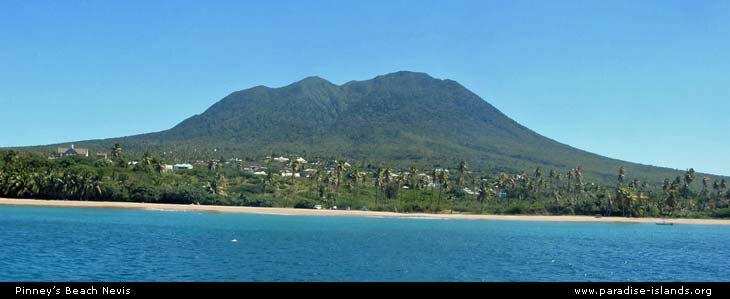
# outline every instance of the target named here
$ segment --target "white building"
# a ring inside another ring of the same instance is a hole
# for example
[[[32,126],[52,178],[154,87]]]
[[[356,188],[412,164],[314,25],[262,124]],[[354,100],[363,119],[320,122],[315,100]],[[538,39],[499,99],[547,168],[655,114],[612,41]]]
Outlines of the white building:
[[[478,193],[473,191],[467,187],[466,187],[462,189],[464,190],[463,191],[468,194],[473,195],[479,194]]]
[[[292,177],[292,173],[288,171],[284,171],[286,172],[281,172],[281,176],[284,177]],[[300,173],[295,173],[293,174],[295,178],[299,178],[300,177]]]
[[[183,163],[181,164],[177,164],[173,165],[173,169],[176,170],[191,170],[193,169],[193,165],[187,163]]]
[[[279,162],[288,162],[289,160],[289,158],[286,158],[282,156],[275,158],[272,160]]]

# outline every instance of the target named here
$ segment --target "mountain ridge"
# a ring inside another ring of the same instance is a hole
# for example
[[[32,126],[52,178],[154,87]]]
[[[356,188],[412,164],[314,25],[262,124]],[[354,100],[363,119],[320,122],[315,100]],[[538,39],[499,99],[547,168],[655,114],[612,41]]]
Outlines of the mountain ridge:
[[[677,170],[628,162],[602,156],[575,148],[544,136],[516,122],[458,82],[447,79],[436,79],[422,72],[399,71],[360,81],[351,81],[338,85],[318,76],[310,76],[285,86],[273,88],[260,85],[230,93],[200,114],[193,115],[167,130],[123,137],[73,142],[78,145],[101,151],[108,150],[114,142],[122,143],[129,152],[136,154],[144,151],[169,153],[170,158],[183,160],[195,157],[240,156],[261,156],[276,152],[282,154],[301,154],[305,152],[324,157],[340,157],[360,160],[392,162],[404,166],[408,164],[451,166],[462,158],[478,169],[490,171],[526,171],[539,167],[565,171],[580,165],[586,168],[587,174],[607,182],[614,180],[619,167],[625,166],[629,172],[654,181],[681,174]],[[51,148],[53,144],[39,148]]]

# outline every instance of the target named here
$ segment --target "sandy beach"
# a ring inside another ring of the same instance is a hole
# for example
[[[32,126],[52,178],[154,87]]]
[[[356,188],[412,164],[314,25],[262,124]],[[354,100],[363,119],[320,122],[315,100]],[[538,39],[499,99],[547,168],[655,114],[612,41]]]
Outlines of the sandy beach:
[[[350,210],[327,210],[305,209],[262,207],[222,206],[204,205],[159,204],[151,203],[113,202],[52,200],[14,199],[0,198],[0,205],[24,206],[61,207],[86,208],[128,209],[194,212],[234,213],[284,215],[336,216],[357,217],[394,218],[421,218],[467,220],[489,220],[522,221],[578,222],[609,222],[632,223],[654,223],[664,221],[658,218],[595,217],[591,216],[548,216],[526,215],[490,215],[456,214],[404,213]],[[677,219],[673,218],[666,221],[676,224],[721,225],[730,225],[730,219],[691,219],[683,218]]]

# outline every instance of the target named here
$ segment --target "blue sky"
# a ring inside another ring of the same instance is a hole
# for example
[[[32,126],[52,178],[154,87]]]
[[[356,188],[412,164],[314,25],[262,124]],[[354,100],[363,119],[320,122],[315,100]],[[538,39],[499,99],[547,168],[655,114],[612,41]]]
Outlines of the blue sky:
[[[730,1],[254,1],[9,1],[0,1],[0,146],[32,145],[128,135],[167,129],[193,114],[200,113],[228,93],[257,85],[278,87],[314,74],[338,84],[401,70],[422,71],[436,77],[456,80],[519,122],[548,137],[591,152],[634,162],[730,175]]]

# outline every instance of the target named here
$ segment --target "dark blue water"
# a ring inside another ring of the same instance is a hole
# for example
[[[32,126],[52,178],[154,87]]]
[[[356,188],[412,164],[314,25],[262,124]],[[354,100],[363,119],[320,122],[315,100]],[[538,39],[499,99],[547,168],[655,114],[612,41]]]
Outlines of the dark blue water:
[[[475,221],[288,216],[59,208],[17,207],[0,207],[0,281],[374,281],[718,281],[730,281],[730,227],[689,225],[661,226],[649,224],[507,222],[503,221]]]

